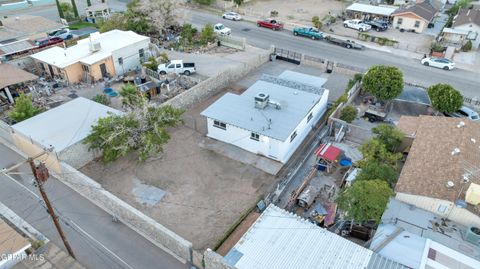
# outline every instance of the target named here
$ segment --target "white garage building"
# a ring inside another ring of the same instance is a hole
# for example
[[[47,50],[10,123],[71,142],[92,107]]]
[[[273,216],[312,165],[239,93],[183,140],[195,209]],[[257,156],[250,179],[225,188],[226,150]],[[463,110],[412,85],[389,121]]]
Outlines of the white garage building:
[[[328,90],[321,87],[327,80],[312,76],[288,71],[278,77],[264,75],[241,95],[227,93],[200,114],[207,117],[208,132],[207,136],[236,146],[256,154],[262,155],[285,164],[327,109]]]
[[[80,168],[98,156],[98,153],[89,151],[87,145],[83,144],[83,140],[89,135],[92,126],[101,118],[108,116],[109,113],[119,114],[123,112],[82,97],[79,97],[68,102],[23,121],[12,126],[12,137],[15,144],[22,151],[29,156],[34,156],[49,148],[54,149],[46,157],[42,156],[41,158],[46,164],[48,168],[58,173],[61,173],[60,161],[64,161],[76,168]]]

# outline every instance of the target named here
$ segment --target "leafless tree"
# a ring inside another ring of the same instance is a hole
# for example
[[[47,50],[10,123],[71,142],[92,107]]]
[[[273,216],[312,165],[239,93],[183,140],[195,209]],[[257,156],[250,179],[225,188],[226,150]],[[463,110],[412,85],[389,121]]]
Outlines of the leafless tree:
[[[169,28],[173,26],[178,25],[179,18],[183,17],[183,11],[180,7],[181,0],[141,0],[138,6],[138,11],[144,14],[149,18],[152,28],[162,35],[166,35]]]

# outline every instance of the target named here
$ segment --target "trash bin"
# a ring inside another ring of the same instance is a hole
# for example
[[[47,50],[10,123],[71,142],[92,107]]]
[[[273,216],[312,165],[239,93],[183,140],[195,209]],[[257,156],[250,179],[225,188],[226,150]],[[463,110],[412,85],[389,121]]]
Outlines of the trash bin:
[[[271,53],[273,54],[270,54],[270,61],[275,61],[277,56],[275,53]]]

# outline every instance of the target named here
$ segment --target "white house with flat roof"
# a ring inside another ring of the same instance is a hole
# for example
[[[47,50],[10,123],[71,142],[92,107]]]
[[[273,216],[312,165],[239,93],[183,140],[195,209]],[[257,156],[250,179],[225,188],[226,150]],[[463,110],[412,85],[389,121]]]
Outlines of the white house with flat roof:
[[[236,146],[256,154],[262,155],[285,164],[290,157],[326,111],[329,90],[320,87],[326,82],[310,75],[299,74],[295,80],[285,79],[264,75],[241,95],[227,93],[201,113],[207,120],[208,132],[207,136]],[[290,76],[295,75],[290,72]]]
[[[57,76],[67,80],[72,83],[97,81],[109,76],[114,77],[135,69],[140,66],[140,62],[148,57],[150,38],[145,36],[140,35],[132,31],[115,30],[103,33],[96,32],[91,34],[89,38],[78,40],[76,45],[67,48],[63,48],[56,46],[31,55],[38,67],[46,76],[53,77]]]
[[[29,156],[33,156],[47,149],[54,149],[47,156],[42,158],[49,168],[56,172],[61,172],[59,161],[64,161],[76,168],[80,168],[99,155],[98,153],[89,151],[87,145],[83,144],[83,140],[90,134],[91,128],[100,118],[107,117],[110,113],[115,114],[121,114],[122,112],[104,105],[82,97],[79,97],[61,105],[18,123],[12,126],[12,137],[15,144],[22,151]]]

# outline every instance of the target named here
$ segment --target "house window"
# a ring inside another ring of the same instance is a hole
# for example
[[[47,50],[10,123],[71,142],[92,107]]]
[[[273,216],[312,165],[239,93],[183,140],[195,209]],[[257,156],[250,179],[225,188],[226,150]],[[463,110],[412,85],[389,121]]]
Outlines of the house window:
[[[311,113],[310,113],[307,118],[307,123],[313,118],[313,114]]]
[[[89,66],[85,65],[82,65],[82,67],[83,71],[88,73],[89,71]]]
[[[139,51],[139,55],[140,59],[144,59],[144,49],[140,49]]]
[[[420,21],[415,21],[414,27],[417,28],[421,27],[420,26]]]
[[[292,135],[290,137],[290,142],[292,142],[295,138],[297,135],[297,131],[294,131]]]
[[[403,18],[398,18],[397,23],[399,25],[401,25],[403,21]]]
[[[260,137],[258,133],[251,132],[250,140],[251,139],[257,141],[259,141],[259,137]]]
[[[222,122],[215,120],[214,121],[213,126],[221,129],[226,130],[226,124]]]
[[[121,57],[118,58],[118,62],[121,66],[123,63],[123,58]]]

